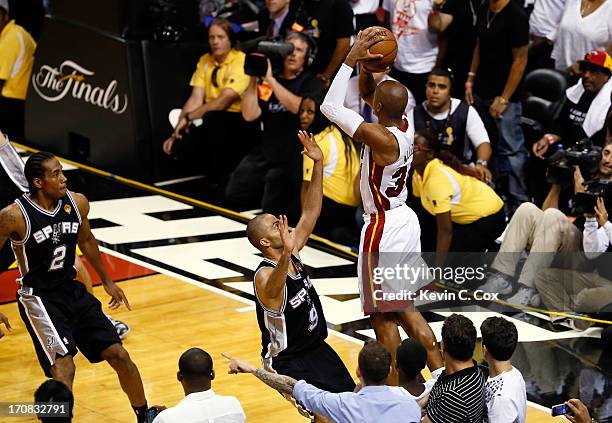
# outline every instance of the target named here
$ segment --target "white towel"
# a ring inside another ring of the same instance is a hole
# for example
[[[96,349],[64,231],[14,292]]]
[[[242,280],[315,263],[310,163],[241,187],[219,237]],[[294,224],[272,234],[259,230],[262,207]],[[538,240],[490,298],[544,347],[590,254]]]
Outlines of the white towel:
[[[591,104],[584,121],[582,127],[587,137],[590,137],[604,127],[605,122],[610,105],[610,97],[612,90],[612,79],[611,77],[601,89]],[[585,91],[582,82],[581,78],[578,83],[566,90],[566,95],[569,100],[576,104],[578,103],[582,95]]]

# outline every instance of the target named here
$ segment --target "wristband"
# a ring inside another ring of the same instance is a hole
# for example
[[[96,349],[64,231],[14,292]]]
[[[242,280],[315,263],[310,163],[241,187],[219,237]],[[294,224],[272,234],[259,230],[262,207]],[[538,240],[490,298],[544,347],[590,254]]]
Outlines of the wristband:
[[[473,86],[473,82],[469,81],[465,82],[465,88],[467,89],[471,89]]]
[[[488,161],[483,159],[478,159],[476,162],[477,165],[481,165],[485,167],[488,167]]]
[[[476,75],[476,73],[474,72],[470,72],[472,71],[468,72],[468,76],[475,77]]]

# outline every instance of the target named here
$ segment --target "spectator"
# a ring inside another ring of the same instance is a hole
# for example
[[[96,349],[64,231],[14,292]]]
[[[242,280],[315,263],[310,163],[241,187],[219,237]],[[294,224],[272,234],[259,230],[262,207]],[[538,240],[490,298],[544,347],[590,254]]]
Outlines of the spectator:
[[[238,400],[232,396],[219,396],[211,389],[211,383],[215,376],[212,358],[207,352],[199,348],[190,348],[181,355],[178,365],[177,379],[181,383],[186,397],[174,407],[163,410],[152,422],[157,423],[194,423],[206,421],[212,423],[242,423],[246,421],[246,416]]]
[[[298,113],[302,96],[308,94],[315,95],[322,90],[322,84],[305,68],[309,59],[312,55],[312,49],[309,39],[305,34],[294,32],[287,36],[286,41],[293,44],[294,52],[283,59],[283,69],[280,74],[274,75],[269,64],[267,75],[263,79],[263,84],[259,85],[257,77],[251,77],[250,82],[243,98],[242,107],[242,116],[249,122],[259,119],[263,124],[262,143],[247,154],[234,171],[226,188],[226,198],[228,202],[243,207],[260,206],[264,212],[276,215],[287,214],[291,222],[297,218],[299,208],[300,164],[300,145],[294,137],[299,124],[296,117]]]
[[[376,13],[379,7],[379,0],[350,0],[350,2],[354,16],[355,30],[358,32],[366,28],[373,26],[380,26]]]
[[[427,75],[435,65],[438,53],[438,35],[427,30],[428,15],[432,8],[433,0],[383,0],[383,7],[385,11],[385,26],[391,29],[396,38],[398,45],[398,54],[390,75],[407,87],[414,97],[418,105],[425,100],[425,87]]]
[[[251,140],[244,136],[244,128],[240,115],[242,94],[248,85],[248,76],[243,73],[245,54],[236,49],[237,43],[230,23],[223,19],[216,19],[211,24],[208,31],[208,39],[211,51],[200,58],[190,83],[193,88],[189,98],[183,107],[177,124],[172,135],[163,144],[163,151],[167,154],[176,154],[179,159],[188,160],[201,171],[205,171],[210,175],[215,175],[221,172],[227,173],[239,162]],[[199,123],[201,118],[201,125],[196,127],[190,125]]]
[[[378,120],[365,98],[372,98],[377,85],[384,81],[391,80],[395,81],[395,79],[388,75],[388,72],[371,73],[362,67],[359,75],[350,78],[348,85],[346,97],[344,102],[344,106],[354,111],[362,116],[369,123],[377,123]],[[408,116],[410,111],[416,106],[415,99],[408,89],[408,100],[404,115]]]
[[[504,193],[508,196],[510,210],[514,210],[519,204],[527,200],[527,195],[524,170],[528,155],[521,125],[522,106],[521,102],[523,94],[522,81],[527,59],[529,36],[529,26],[527,17],[518,2],[507,0],[491,0],[488,7],[481,8],[477,22],[477,42],[474,50],[471,68],[466,84],[466,100],[470,105],[474,104],[480,115],[484,120],[490,135],[497,132],[497,145],[495,151]]]
[[[559,24],[561,20],[566,0],[536,0],[529,21],[531,41],[529,48],[528,70],[532,70],[540,68],[554,68],[554,62],[551,57],[555,37]]]
[[[512,366],[511,358],[516,348],[518,335],[515,325],[511,322],[501,317],[489,317],[482,323],[481,328],[483,356],[489,366],[489,376],[485,385],[486,421],[493,423],[503,422],[514,423],[526,423],[526,391],[524,379],[520,371]]]
[[[582,234],[580,229],[569,220],[565,214],[558,210],[561,187],[555,184],[551,189],[544,203],[542,210],[531,203],[525,203],[519,207],[510,221],[498,254],[491,266],[492,272],[482,290],[489,292],[498,292],[504,295],[510,294],[516,285],[514,277],[522,252],[528,249],[530,253],[524,264],[518,277],[518,289],[507,301],[514,304],[525,305],[539,305],[540,299],[535,288],[535,278],[539,272],[550,267],[557,252],[566,253],[561,258],[576,260],[582,244]],[[606,145],[603,150],[597,173],[592,180],[607,181],[612,180],[612,143]],[[584,191],[584,180],[578,167],[576,167],[574,178],[574,194]],[[573,268],[577,263],[567,261],[556,265],[564,268]]]
[[[289,11],[290,0],[265,0],[265,8],[260,13],[258,21],[259,21],[259,30],[261,35],[265,35],[267,37],[279,37],[284,38],[287,34],[290,24],[290,19],[286,19],[288,15]]]
[[[73,415],[74,398],[70,389],[62,382],[53,379],[49,379],[39,386],[34,395],[34,401],[37,403],[57,403],[58,406],[63,405],[67,407],[65,410],[60,410],[64,416],[61,417],[39,417],[38,419],[44,423],[71,423]]]
[[[442,348],[445,364],[445,369],[439,377],[430,393],[426,408],[427,414],[424,419],[424,423],[446,423],[481,422],[484,416],[484,387],[487,376],[486,371],[477,365],[472,358],[475,346],[477,335],[474,325],[467,317],[457,314],[451,314],[444,322],[442,329]]]
[[[605,253],[612,251],[612,228],[604,202],[602,198],[598,198],[595,209],[594,214],[585,214],[586,220],[583,231],[583,247],[586,257],[591,260],[589,264],[589,271],[581,271],[561,269],[546,269],[539,272],[535,279],[535,286],[546,309],[552,311],[579,313],[596,313],[612,302],[612,274],[609,259]],[[593,323],[587,320],[577,319],[572,319],[567,321],[576,329],[584,330],[590,327]],[[551,314],[551,320],[557,320]]]
[[[0,127],[12,138],[24,138],[24,111],[26,95],[32,69],[36,44],[28,32],[9,18],[9,7],[8,0],[0,0]]]
[[[316,41],[317,51],[310,70],[328,87],[333,77],[345,58],[350,48],[350,39],[354,34],[353,13],[348,0],[292,0],[290,6],[289,16],[292,31],[306,32]]]
[[[465,163],[476,162],[475,168],[478,174],[478,178],[486,183],[492,183],[492,176],[488,166],[492,153],[489,137],[482,121],[475,109],[464,101],[451,97],[451,92],[453,77],[449,70],[440,68],[434,68],[427,78],[426,93],[427,100],[415,108],[412,112],[415,131],[430,129],[439,141],[443,149],[451,152]]]
[[[409,395],[418,402],[427,396],[443,370],[443,367],[432,372],[432,378],[424,383],[421,382],[421,371],[426,367],[427,353],[424,347],[417,341],[410,339],[404,339],[397,348],[396,361],[396,366],[399,376],[399,385],[407,391]]]
[[[566,402],[572,412],[564,415],[571,423],[598,423],[593,419],[592,419],[586,406],[578,399],[571,399]]]
[[[550,146],[561,140],[566,148],[585,138],[590,138],[595,145],[604,145],[606,113],[611,105],[612,82],[610,78],[612,74],[612,57],[603,51],[594,51],[586,54],[584,60],[579,62],[580,70],[582,77],[578,83],[566,90],[566,97],[564,105],[555,122],[553,129],[533,145],[532,150],[535,156],[540,159],[544,159],[546,153]]]
[[[354,181],[358,178],[360,166],[359,155],[351,139],[336,126],[323,117],[319,109],[320,103],[314,97],[306,96],[302,98],[299,114],[301,128],[315,134],[315,139],[323,153],[323,198],[322,209],[314,231],[317,234],[344,245],[356,246],[359,242],[359,232],[354,219],[356,208],[360,203],[360,197],[359,192],[355,192]],[[301,202],[303,206],[312,175],[314,161],[303,154],[303,176],[301,192]]]
[[[439,34],[443,41],[438,58],[438,64],[452,70],[456,80],[462,82],[467,80],[477,36],[476,26],[478,13],[488,3],[484,0],[434,0],[431,12],[428,17],[428,27],[431,32]],[[464,86],[460,84],[453,84],[451,91],[453,97],[464,98]]]
[[[555,62],[555,68],[563,72],[568,72],[570,76],[579,76],[579,70],[576,62],[587,52],[595,50],[606,50],[612,54],[612,3],[605,0],[566,0],[562,18],[555,34],[552,58]]]
[[[489,186],[478,180],[476,171],[468,166],[461,164],[457,158],[447,151],[441,151],[440,141],[427,130],[416,132],[412,166],[414,170],[412,182],[413,195],[420,198],[423,208],[436,218],[437,234],[436,252],[442,255],[447,252],[466,252],[485,251],[503,231],[504,223],[503,201]],[[422,238],[425,246],[428,238],[434,239],[432,232],[422,221]]]
[[[271,373],[240,360],[224,355],[231,360],[229,373],[251,373],[267,385],[279,391],[283,394],[292,395],[298,403],[315,413],[339,423],[369,422],[386,423],[404,422],[409,423],[418,423],[421,419],[421,413],[418,405],[415,400],[396,387],[385,386],[385,381],[391,369],[391,355],[382,343],[373,340],[365,343],[358,356],[358,367],[356,373],[360,380],[362,388],[357,392],[348,392],[336,394],[321,390],[303,380],[298,381],[287,376]]]

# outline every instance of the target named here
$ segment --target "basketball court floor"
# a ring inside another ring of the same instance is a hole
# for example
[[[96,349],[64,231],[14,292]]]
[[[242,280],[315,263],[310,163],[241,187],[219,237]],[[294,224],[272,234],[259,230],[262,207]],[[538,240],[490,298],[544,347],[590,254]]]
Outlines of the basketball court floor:
[[[119,281],[132,306],[132,312],[122,308],[111,313],[114,318],[125,321],[132,329],[124,344],[140,369],[149,403],[173,406],[184,396],[176,375],[178,358],[186,349],[196,346],[207,350],[215,361],[216,378],[212,385],[216,393],[238,397],[250,422],[305,422],[283,398],[250,375],[227,375],[227,360],[221,357],[222,351],[258,364],[261,345],[255,314],[252,275],[260,260],[259,252],[251,246],[245,236],[245,227],[249,217],[157,188],[147,186],[67,161],[63,161],[70,189],[85,194],[91,202],[90,220],[94,234],[100,243],[105,262],[114,280]],[[599,421],[612,421],[612,358],[602,353],[599,327],[580,332],[569,329],[555,332],[547,329],[543,315],[534,312],[529,323],[508,316],[518,327],[519,345],[512,361],[525,377],[529,403],[528,422],[561,421],[550,416],[550,407],[573,397],[580,397],[593,408]],[[303,251],[302,256],[321,299],[330,331],[328,340],[353,373],[362,341],[375,337],[368,321],[360,310],[356,274],[356,255],[315,237]],[[0,402],[32,401],[33,392],[45,378],[36,360],[32,343],[19,317],[15,297],[17,269],[0,274],[0,309],[11,321],[15,331],[0,340]],[[92,365],[78,354],[75,384],[75,422],[134,422],[133,414],[112,369],[105,363]],[[443,319],[452,312],[461,312],[474,321],[476,327],[495,311],[448,308],[424,314],[439,340]],[[94,293],[105,305],[109,298],[98,285]],[[0,422],[35,421],[31,418],[0,417]],[[481,360],[480,345],[476,346],[476,358]],[[29,153],[22,149],[24,159]]]

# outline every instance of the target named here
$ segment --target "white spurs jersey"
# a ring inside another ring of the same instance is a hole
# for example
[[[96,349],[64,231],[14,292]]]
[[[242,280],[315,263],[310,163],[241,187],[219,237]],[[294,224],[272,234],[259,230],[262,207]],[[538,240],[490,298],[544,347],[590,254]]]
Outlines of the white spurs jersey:
[[[396,127],[386,127],[395,137],[399,146],[399,157],[394,163],[384,166],[375,165],[370,146],[364,145],[361,155],[361,168],[360,183],[361,195],[365,214],[372,214],[393,209],[404,204],[407,198],[407,178],[412,160],[414,136],[414,125],[407,125],[407,129],[404,131]]]

